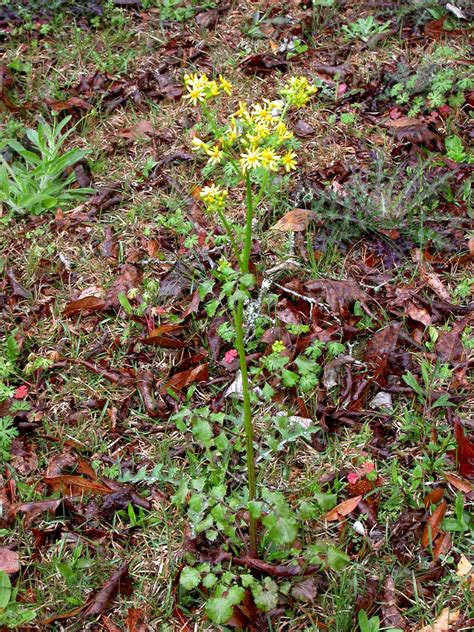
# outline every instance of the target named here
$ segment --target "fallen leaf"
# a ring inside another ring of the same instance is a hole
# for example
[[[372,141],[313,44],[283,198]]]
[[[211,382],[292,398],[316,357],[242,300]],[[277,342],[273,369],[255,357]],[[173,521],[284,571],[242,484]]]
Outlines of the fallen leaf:
[[[315,220],[317,216],[315,212],[310,210],[295,208],[287,213],[271,227],[271,230],[282,231],[302,232],[306,230],[311,221]]]
[[[86,311],[99,311],[103,309],[105,305],[105,301],[101,298],[96,296],[91,295],[69,302],[66,306],[63,312],[65,316],[68,316]]]
[[[54,513],[62,502],[61,498],[53,500],[48,500],[34,501],[32,502],[19,504],[14,507],[15,512],[25,513],[24,527],[29,527],[36,517],[45,512]]]
[[[0,572],[4,572],[8,574],[14,574],[20,571],[19,554],[16,552],[4,547],[0,547]]]
[[[58,475],[60,476],[48,477],[44,477],[43,482],[54,492],[59,492],[63,494],[67,497],[81,496],[83,494],[110,494],[112,491],[110,487],[98,481],[92,481],[83,477],[74,475]]]
[[[208,364],[204,363],[193,368],[174,374],[162,388],[161,392],[166,393],[168,388],[180,390],[194,383],[203,382],[207,380],[209,375],[208,368]]]
[[[296,583],[293,587],[291,591],[292,596],[301,601],[308,603],[313,603],[317,595],[319,586],[318,581],[310,577],[300,582]]]
[[[153,125],[150,120],[144,119],[140,119],[136,124],[119,132],[119,136],[131,139],[138,140],[148,137],[153,137],[156,133],[155,129]]]
[[[428,149],[432,150],[443,151],[443,144],[440,135],[436,132],[431,130],[425,122],[419,119],[410,117],[403,116],[395,120],[389,120],[384,124],[393,132],[395,139],[404,142],[409,142],[415,144],[422,144],[426,145]]]
[[[195,21],[198,26],[204,29],[214,29],[217,23],[219,15],[220,9],[216,8],[212,9],[198,13],[195,17]]]
[[[16,472],[24,476],[27,476],[35,470],[38,464],[38,459],[33,445],[25,441],[26,440],[15,438],[11,444],[12,464]]]
[[[462,342],[461,337],[459,332],[453,328],[453,330],[449,332],[440,332],[435,345],[435,350],[442,363],[454,364],[460,362],[465,354],[465,348]]]
[[[115,308],[120,308],[120,303],[118,297],[119,294],[127,294],[131,289],[135,289],[141,280],[141,274],[135,266],[130,264],[124,264],[121,268],[119,274],[107,292],[105,299],[104,309]]]
[[[433,548],[433,561],[436,562],[442,554],[444,557],[449,551],[452,545],[450,537],[448,533],[441,533],[437,539]]]
[[[315,129],[309,124],[302,119],[298,119],[293,126],[293,130],[296,136],[303,138],[307,138],[312,137],[315,133]]]
[[[328,522],[334,521],[338,521],[352,512],[358,506],[362,499],[362,494],[353,498],[348,499],[342,502],[338,505],[329,511],[325,516],[325,520]]]
[[[473,572],[473,565],[467,558],[463,553],[461,556],[457,566],[456,575],[460,577],[465,577],[469,575]]]
[[[111,604],[114,598],[119,594],[131,595],[131,580],[128,571],[128,561],[114,572],[110,578],[104,585],[95,595],[82,612],[81,617],[94,617],[103,613]]]
[[[176,349],[185,347],[185,342],[167,334],[178,333],[183,329],[180,325],[169,324],[167,325],[163,325],[150,331],[147,337],[143,341],[144,344],[150,345],[154,345],[162,347]]]
[[[469,493],[474,490],[474,486],[466,480],[452,473],[444,472],[444,475],[447,481],[457,489],[465,493]]]
[[[305,289],[311,292],[318,291],[322,291],[325,295],[326,301],[334,313],[344,316],[348,315],[350,307],[358,300],[367,313],[371,315],[366,305],[368,300],[368,296],[356,282],[351,280],[339,280],[324,279],[309,281],[304,284]]]
[[[438,274],[433,271],[426,268],[426,266],[420,266],[420,272],[422,280],[435,292],[440,299],[449,303],[450,301],[450,295]]]
[[[421,542],[422,547],[426,548],[435,541],[441,529],[441,524],[447,509],[447,503],[443,499],[440,504],[436,508],[433,513],[428,519],[423,531]]]
[[[397,600],[394,581],[391,575],[388,575],[385,581],[384,592],[384,597],[381,608],[383,624],[385,628],[395,628],[403,630],[407,629],[406,623],[404,619],[401,615],[397,604]]]
[[[108,225],[105,229],[104,241],[100,244],[99,249],[100,255],[107,258],[111,259],[115,259],[117,255],[118,249],[118,245],[115,237],[114,228]]]
[[[417,632],[450,632],[453,625],[457,622],[460,617],[460,611],[450,611],[449,607],[444,607],[440,615],[437,619],[432,625],[423,626],[422,628],[419,628]]]
[[[146,412],[152,418],[156,418],[160,416],[160,409],[154,395],[154,377],[152,371],[144,368],[137,376],[137,387],[141,395]]]
[[[420,322],[426,326],[428,326],[432,324],[431,316],[428,311],[424,308],[416,306],[413,302],[408,302],[406,309],[406,314],[415,321]]]
[[[385,381],[385,377],[388,371],[390,360],[396,349],[401,329],[401,323],[394,322],[375,333],[369,340],[364,356],[364,361],[371,365],[375,373],[377,380]]]
[[[454,433],[457,445],[457,454],[456,454],[459,473],[463,476],[469,479],[474,479],[474,444],[466,435],[463,427],[459,419],[456,419],[454,423]]]
[[[10,268],[8,268],[6,274],[9,283],[12,290],[12,296],[17,298],[26,299],[30,299],[30,293],[20,284],[16,278],[14,271]]]
[[[281,72],[285,72],[288,65],[286,61],[281,57],[271,53],[250,55],[243,60],[240,65],[246,74],[255,74],[259,76],[263,76],[271,73],[278,69]]]
[[[143,611],[139,608],[129,608],[127,613],[127,617],[125,622],[127,627],[127,632],[147,632],[148,629],[144,621],[144,615]]]

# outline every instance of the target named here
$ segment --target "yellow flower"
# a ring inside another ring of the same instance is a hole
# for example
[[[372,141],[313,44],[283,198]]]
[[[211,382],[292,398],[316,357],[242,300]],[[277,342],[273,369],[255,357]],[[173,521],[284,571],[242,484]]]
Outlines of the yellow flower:
[[[281,157],[281,161],[283,165],[286,172],[289,172],[295,169],[296,169],[297,165],[296,160],[296,155],[293,151],[289,151]]]
[[[305,77],[299,76],[301,77],[291,77],[289,81],[284,85],[280,92],[286,99],[288,103],[298,108],[303,107],[308,102],[310,98],[317,90],[315,86],[309,83]]]
[[[250,116],[249,113],[247,109],[247,102],[243,101],[239,101],[238,104],[238,108],[236,112],[235,111],[234,116],[248,120],[249,116]]]
[[[225,139],[224,139],[226,143],[233,143],[238,137],[239,131],[235,120],[231,119],[228,127],[225,131],[224,134]]]
[[[199,102],[205,101],[206,96],[206,92],[205,87],[201,86],[197,86],[189,85],[188,87],[187,85],[188,93],[184,98],[190,100],[195,107]]]
[[[273,121],[273,117],[271,113],[268,109],[267,105],[262,105],[258,103],[252,106],[252,117],[255,123],[267,124]]]
[[[261,156],[262,166],[272,171],[278,171],[279,165],[281,158],[273,149],[269,148],[262,149]]]
[[[202,150],[207,151],[208,147],[207,143],[197,137],[194,137],[191,142],[192,147],[192,151],[197,151]]]
[[[280,340],[276,340],[272,345],[272,352],[275,353],[280,353],[284,350],[286,349],[285,344]]]
[[[222,160],[223,156],[223,152],[218,145],[214,145],[214,146],[210,148],[206,148],[206,153],[209,157],[209,161],[207,161],[211,164],[217,164]]]
[[[220,94],[219,87],[216,81],[209,81],[207,84],[207,88],[208,96],[210,97],[214,97],[219,95]]]
[[[289,131],[285,123],[283,122],[279,122],[275,127],[275,132],[277,135],[279,143],[283,143],[286,140],[293,138],[293,132]]]
[[[247,170],[256,168],[262,166],[262,151],[257,148],[250,148],[246,153],[242,153],[239,161],[243,171],[244,172],[248,171]]]
[[[220,87],[224,93],[230,96],[232,92],[232,84],[221,75],[219,75],[219,81]]]

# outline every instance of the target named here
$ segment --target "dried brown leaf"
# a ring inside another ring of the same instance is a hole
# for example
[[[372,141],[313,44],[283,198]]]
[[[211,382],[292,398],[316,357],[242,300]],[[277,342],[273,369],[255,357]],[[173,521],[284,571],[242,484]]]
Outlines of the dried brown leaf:
[[[440,504],[436,508],[431,516],[429,517],[422,534],[421,543],[423,548],[427,548],[432,543],[433,543],[440,532],[441,528],[441,524],[447,509],[447,503],[443,499]]]
[[[117,569],[107,581],[104,585],[95,595],[83,611],[81,617],[95,617],[101,614],[110,607],[111,603],[118,594],[131,594],[131,580],[128,571],[128,562]]]
[[[311,221],[315,220],[317,216],[315,212],[310,210],[295,208],[287,213],[271,227],[271,230],[283,231],[304,232],[307,228]]]
[[[0,547],[0,572],[4,572],[8,574],[13,574],[17,573],[20,569],[19,554],[16,552],[4,547]]]
[[[69,302],[66,306],[63,312],[65,316],[68,316],[86,311],[99,311],[103,309],[105,305],[105,301],[101,298],[96,296],[91,295]]]
[[[325,519],[327,522],[336,521],[340,520],[352,512],[358,506],[362,499],[362,494],[353,498],[348,499],[342,502],[332,509],[325,515]]]

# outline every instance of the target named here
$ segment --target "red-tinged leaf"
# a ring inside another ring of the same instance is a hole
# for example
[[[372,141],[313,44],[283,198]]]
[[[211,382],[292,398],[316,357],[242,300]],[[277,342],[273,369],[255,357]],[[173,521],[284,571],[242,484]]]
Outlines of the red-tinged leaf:
[[[11,447],[12,463],[15,471],[23,476],[27,476],[33,472],[37,468],[38,462],[38,458],[34,446],[23,438],[17,438],[13,440]]]
[[[84,494],[90,494],[94,495],[101,494],[110,494],[112,491],[110,487],[100,482],[87,479],[80,476],[72,475],[58,475],[60,476],[48,477],[44,477],[43,482],[54,492],[59,492],[68,497],[73,497],[80,496]]]
[[[86,311],[99,311],[103,309],[105,305],[105,301],[101,298],[96,296],[87,296],[80,299],[73,301],[69,302],[66,306],[63,312],[65,316],[68,316]]]
[[[342,502],[331,510],[326,514],[325,519],[327,522],[336,521],[340,520],[352,512],[358,506],[362,499],[362,494],[357,496],[346,500]]]
[[[183,328],[179,325],[169,324],[167,325],[163,325],[150,331],[147,337],[143,340],[144,344],[152,345],[175,349],[185,347],[185,342],[176,338],[165,334],[176,333],[180,333]]]
[[[471,483],[457,475],[450,473],[444,471],[444,475],[447,481],[457,489],[462,492],[467,494],[473,491],[474,487]]]
[[[421,544],[423,548],[427,548],[432,543],[433,543],[440,532],[441,528],[441,524],[447,509],[447,503],[443,499],[440,504],[436,508],[433,513],[429,518],[424,528],[421,540]]]
[[[39,622],[44,626],[48,626],[52,623],[59,620],[65,620],[76,616],[82,612],[85,606],[83,605],[66,612],[54,615],[45,619]]]
[[[180,390],[192,384],[206,381],[209,375],[208,368],[208,364],[205,363],[188,370],[182,371],[173,375],[163,387],[161,392],[166,393],[168,388]]]
[[[14,399],[22,399],[26,398],[29,392],[28,386],[24,385],[21,386],[15,389],[14,395]]]
[[[14,506],[14,512],[25,513],[24,526],[28,528],[34,520],[37,517],[46,512],[54,514],[61,503],[61,499],[54,500],[47,500],[35,501],[27,503],[24,503]]]
[[[4,572],[10,575],[19,572],[20,568],[19,555],[17,552],[4,547],[0,547],[0,572]]]
[[[286,232],[305,232],[311,221],[315,221],[317,218],[317,214],[313,211],[305,209],[295,208],[287,213],[271,227],[271,230]]]
[[[131,585],[131,579],[128,572],[128,561],[115,571],[110,578],[89,602],[82,612],[81,618],[95,617],[101,614],[109,608],[117,595],[122,594],[130,595],[132,590]]]
[[[432,490],[425,498],[424,503],[427,509],[432,505],[436,505],[443,497],[445,491],[443,487],[437,487]]]
[[[144,119],[139,119],[136,124],[131,127],[118,132],[118,135],[127,138],[135,140],[139,140],[148,137],[153,137],[156,133],[155,129],[153,125],[150,120]]]
[[[462,342],[460,334],[458,331],[453,330],[449,332],[440,332],[436,342],[435,349],[438,356],[443,363],[454,364],[460,362],[465,354],[465,348]]]
[[[118,250],[118,245],[113,228],[110,226],[105,227],[105,232],[104,241],[100,244],[99,251],[102,256],[111,259],[116,259]]]
[[[459,419],[455,419],[455,428],[454,432],[457,445],[457,461],[459,472],[462,476],[468,479],[474,479],[474,444],[466,435],[463,427]]]
[[[77,457],[68,450],[65,450],[64,452],[57,454],[53,454],[49,459],[45,475],[47,477],[54,477],[60,475],[65,469],[74,467],[77,462]]]

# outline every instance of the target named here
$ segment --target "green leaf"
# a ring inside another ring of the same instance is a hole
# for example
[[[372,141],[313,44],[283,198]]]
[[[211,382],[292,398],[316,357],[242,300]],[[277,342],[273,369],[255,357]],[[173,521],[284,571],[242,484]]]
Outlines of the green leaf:
[[[205,588],[209,589],[216,585],[216,584],[218,580],[217,576],[213,573],[208,573],[204,578],[202,583]]]
[[[209,422],[204,419],[200,419],[193,425],[192,432],[193,435],[201,444],[205,445],[213,438],[213,434],[212,428]]]
[[[337,494],[332,494],[320,492],[314,492],[314,496],[316,500],[320,506],[324,511],[328,511],[337,505]]]
[[[407,372],[406,374],[402,376],[403,381],[415,391],[420,397],[424,397],[424,394],[422,389],[418,383],[415,377],[411,372]]]
[[[194,568],[189,566],[185,566],[182,570],[180,576],[180,585],[184,588],[189,591],[194,589],[200,584],[201,580],[201,574],[198,570]]]
[[[283,384],[287,387],[291,387],[295,386],[298,382],[299,378],[298,374],[294,372],[287,369],[283,369],[282,372],[282,378]]]
[[[327,553],[327,561],[328,565],[331,569],[336,571],[340,570],[350,562],[350,557],[346,554],[335,547],[329,545]]]
[[[10,601],[11,597],[11,583],[8,575],[4,571],[0,571],[0,609],[6,609]]]
[[[251,589],[255,604],[259,609],[267,613],[278,605],[278,586],[269,576],[264,579],[263,586],[257,583],[253,584]]]
[[[274,544],[290,544],[296,539],[298,532],[298,527],[296,518],[292,517],[284,517],[273,514],[270,514],[264,518],[262,522],[268,530],[267,536]]]
[[[208,600],[205,607],[206,613],[212,622],[218,624],[226,623],[232,616],[233,612],[233,607],[241,602],[245,594],[245,589],[242,587],[232,586],[225,596],[215,597]]]

